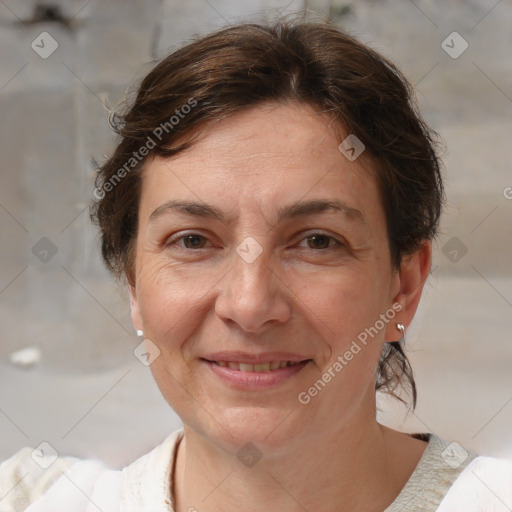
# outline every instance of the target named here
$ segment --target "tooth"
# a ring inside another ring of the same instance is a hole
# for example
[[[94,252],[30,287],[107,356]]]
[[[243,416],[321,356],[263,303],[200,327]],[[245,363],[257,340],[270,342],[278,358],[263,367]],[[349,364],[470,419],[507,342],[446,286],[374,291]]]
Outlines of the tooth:
[[[254,367],[254,371],[259,372],[266,372],[270,370],[270,363],[266,362],[268,363],[255,364]]]
[[[247,372],[255,372],[254,365],[250,364],[240,363],[239,366],[240,371]]]
[[[281,361],[279,365],[280,368],[286,367],[288,365],[287,361]]]
[[[222,367],[226,367],[228,366],[227,362],[223,361],[221,361],[217,362],[218,365]]]
[[[279,361],[275,361],[270,363],[270,370],[275,370],[279,368],[280,367],[280,363]]]
[[[227,363],[229,368],[235,370],[239,370],[239,364],[235,362],[229,362]]]

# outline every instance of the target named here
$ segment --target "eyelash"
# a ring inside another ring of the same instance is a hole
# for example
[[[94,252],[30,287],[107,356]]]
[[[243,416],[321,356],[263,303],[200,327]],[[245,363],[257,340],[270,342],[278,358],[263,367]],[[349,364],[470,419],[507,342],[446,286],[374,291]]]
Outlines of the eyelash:
[[[317,252],[337,249],[344,248],[345,244],[339,240],[332,236],[325,233],[319,232],[312,232],[305,237],[300,240],[300,242],[310,239],[316,236],[326,237],[329,241],[329,246],[325,248],[320,249],[316,249],[309,247],[305,249]],[[177,237],[172,237],[166,241],[165,246],[166,248],[173,245],[177,245],[177,242],[184,239],[188,237],[199,237],[205,240],[209,240],[206,237],[198,233],[191,232],[186,234],[183,234]],[[179,246],[180,248],[185,250],[194,251],[194,248],[188,248],[183,246]],[[198,249],[205,249],[202,247]]]

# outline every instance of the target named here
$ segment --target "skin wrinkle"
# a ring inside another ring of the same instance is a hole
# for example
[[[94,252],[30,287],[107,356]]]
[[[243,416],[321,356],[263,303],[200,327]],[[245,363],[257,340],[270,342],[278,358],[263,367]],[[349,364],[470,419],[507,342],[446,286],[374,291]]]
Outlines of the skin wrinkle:
[[[360,211],[350,207],[338,201],[317,201],[305,201],[297,203],[284,207],[278,207],[276,217],[273,223],[276,224],[287,218],[310,215],[326,211],[333,210],[342,213],[351,219],[357,219],[364,222],[364,217]],[[229,218],[220,210],[211,205],[186,201],[179,201],[171,200],[160,206],[152,212],[149,218],[149,222],[162,215],[175,212],[198,217],[209,217],[219,220],[225,224],[233,224],[237,218],[232,215]]]
[[[329,125],[329,119],[305,105],[290,105],[277,108],[254,107],[222,121],[191,149],[171,159],[172,173],[163,159],[155,158],[144,168],[135,263],[135,285],[131,288],[133,324],[162,351],[150,368],[163,395],[183,420],[186,440],[179,447],[175,487],[178,512],[194,505],[203,512],[218,510],[248,510],[299,510],[298,502],[307,510],[381,511],[394,499],[414,468],[427,444],[378,425],[375,418],[375,369],[385,340],[397,338],[396,321],[408,325],[414,314],[430,264],[430,245],[406,260],[399,272],[393,271],[387,237],[386,220],[375,177],[362,161],[349,162],[338,150],[339,139]],[[303,354],[313,362],[272,391],[241,392],[220,381],[200,359],[207,351],[236,349],[254,353],[270,350],[284,350]],[[404,308],[306,407],[297,401],[297,394],[312,385],[339,355],[343,355],[358,334],[398,301]],[[362,212],[366,222],[349,221],[344,215],[330,213],[294,218],[270,228],[267,222],[279,207],[299,201],[328,198],[346,203]],[[233,226],[215,220],[172,214],[148,222],[152,212],[170,200],[198,202],[198,198],[236,217]],[[347,239],[350,249],[328,252],[299,250],[296,245],[302,231],[338,234]],[[189,256],[187,250],[164,246],[171,233],[197,231],[217,246]],[[263,246],[263,253],[250,264],[237,255],[235,248],[249,235]],[[247,441],[257,446],[263,456],[256,466],[247,469],[235,456]],[[257,167],[258,173],[240,175],[237,171],[245,165]],[[230,476],[210,495],[213,483],[217,484],[231,471]],[[279,152],[287,165],[271,156]],[[176,387],[169,373],[181,384]]]

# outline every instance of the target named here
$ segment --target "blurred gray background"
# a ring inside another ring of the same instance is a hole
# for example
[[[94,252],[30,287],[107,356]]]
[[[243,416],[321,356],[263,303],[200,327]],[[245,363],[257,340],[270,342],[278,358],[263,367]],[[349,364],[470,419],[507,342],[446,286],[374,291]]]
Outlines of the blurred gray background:
[[[130,321],[126,290],[114,283],[100,262],[97,237],[89,221],[87,206],[93,190],[92,157],[101,162],[113,150],[115,139],[107,124],[108,111],[122,99],[128,85],[135,85],[157,60],[194,36],[242,19],[254,21],[309,10],[331,19],[396,62],[416,87],[419,103],[428,122],[440,133],[446,143],[445,160],[448,201],[431,276],[419,312],[407,340],[419,390],[418,409],[413,413],[387,399],[380,402],[382,421],[408,431],[429,431],[484,454],[512,456],[512,220],[512,176],[509,150],[512,131],[512,0],[360,0],[354,1],[178,0],[70,0],[64,1],[0,0],[0,177],[0,461],[22,448],[47,441],[61,454],[100,458],[113,465],[124,465],[157,444],[181,423],[159,394],[148,369],[133,356],[139,342]],[[30,347],[38,348],[41,357],[28,360],[16,363],[17,352]]]

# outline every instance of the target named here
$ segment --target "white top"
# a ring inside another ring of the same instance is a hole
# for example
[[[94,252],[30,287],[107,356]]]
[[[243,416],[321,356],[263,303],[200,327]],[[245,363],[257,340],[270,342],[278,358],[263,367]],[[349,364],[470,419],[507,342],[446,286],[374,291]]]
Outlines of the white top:
[[[99,461],[60,457],[54,461],[49,455],[46,459],[34,454],[32,448],[24,448],[0,465],[0,511],[5,512],[58,512],[62,511],[85,512],[174,512],[170,487],[177,446],[183,435],[183,431],[179,429],[153,450],[121,470],[111,470]],[[456,443],[449,444],[433,435],[426,435],[429,443],[415,470],[397,498],[384,512],[412,511],[465,512],[510,512],[512,508],[512,462],[468,454]]]

